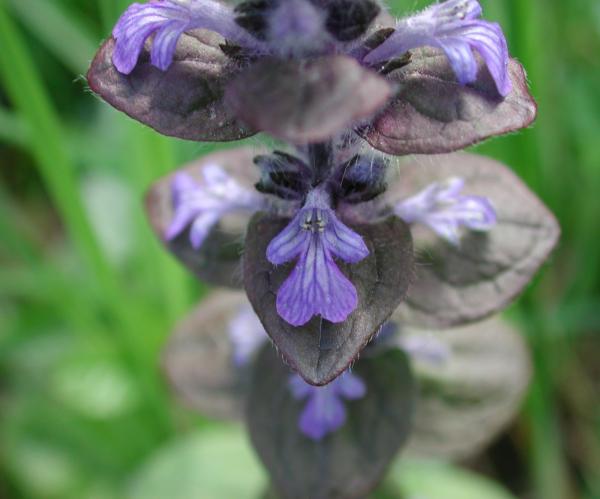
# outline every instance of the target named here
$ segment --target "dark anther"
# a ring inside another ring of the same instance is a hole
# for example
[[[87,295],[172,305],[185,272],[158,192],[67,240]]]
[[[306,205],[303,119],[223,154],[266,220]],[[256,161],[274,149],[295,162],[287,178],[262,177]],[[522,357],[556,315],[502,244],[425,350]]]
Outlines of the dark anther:
[[[364,47],[370,51],[376,48],[384,42],[395,32],[395,28],[385,28],[378,30],[374,33],[368,37],[364,43]]]
[[[254,158],[254,162],[261,170],[261,179],[255,184],[255,188],[260,192],[267,194],[272,194],[287,200],[298,199],[302,198],[308,189],[310,179],[307,175],[307,166],[299,159],[286,153],[280,151],[276,151],[270,155],[259,155]]]
[[[225,55],[232,60],[242,64],[247,62],[255,57],[254,55],[244,48],[238,45],[232,43],[227,41],[219,45],[220,48]]]
[[[395,70],[399,69],[407,65],[411,62],[411,52],[407,52],[400,57],[392,59],[386,62],[383,66],[379,71],[380,74],[386,75],[390,73]]]
[[[329,32],[337,39],[341,41],[350,41],[356,39],[365,33],[372,22],[380,12],[380,8],[376,3],[371,0],[333,0],[328,6],[328,16],[326,22],[326,26]]]
[[[332,152],[330,143],[315,143],[309,145],[307,152],[309,165],[314,174],[312,180],[313,186],[316,186],[329,176],[332,167],[331,162],[331,158]]]
[[[336,193],[339,200],[349,203],[361,203],[371,200],[386,191],[387,185],[385,178],[386,164],[384,159],[377,157],[372,158],[358,155],[339,167],[336,176],[338,179],[336,186]]]

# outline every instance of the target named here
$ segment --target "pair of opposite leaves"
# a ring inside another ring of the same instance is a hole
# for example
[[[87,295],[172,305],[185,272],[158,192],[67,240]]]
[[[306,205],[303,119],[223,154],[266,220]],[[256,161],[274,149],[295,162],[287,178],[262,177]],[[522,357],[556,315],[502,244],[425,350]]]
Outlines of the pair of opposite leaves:
[[[514,59],[510,60],[508,70],[514,90],[505,98],[499,97],[494,81],[482,60],[478,59],[478,79],[468,86],[459,85],[445,54],[439,49],[425,48],[413,50],[400,67],[383,75],[362,66],[351,57],[342,55],[312,59],[285,60],[274,58],[241,61],[229,56],[221,49],[225,40],[216,34],[200,30],[184,34],[179,41],[172,64],[165,73],[152,65],[147,46],[142,52],[138,65],[130,75],[120,74],[111,62],[115,45],[113,38],[106,41],[94,59],[87,79],[92,90],[119,110],[169,136],[201,141],[228,141],[242,139],[263,131],[292,143],[320,142],[359,123],[356,129],[375,149],[394,155],[443,153],[458,150],[492,136],[504,134],[528,126],[536,116],[536,105],[528,90],[524,69]],[[374,25],[374,30],[391,23]],[[375,37],[386,28],[373,32]]]
[[[165,370],[176,394],[189,406],[206,416],[222,419],[245,420],[254,447],[270,473],[279,497],[302,499],[306,497],[326,499],[362,497],[378,484],[401,447],[408,446],[404,452],[411,456],[456,459],[471,458],[500,433],[517,411],[529,381],[530,365],[527,349],[520,334],[496,318],[461,328],[439,331],[428,331],[402,327],[367,349],[352,370],[366,385],[366,396],[345,404],[346,422],[340,429],[317,441],[309,439],[299,430],[299,421],[305,402],[295,399],[289,387],[291,372],[280,360],[271,345],[266,345],[241,367],[233,363],[234,348],[229,333],[230,323],[247,304],[242,291],[219,290],[208,297],[177,325],[167,345],[163,358]],[[420,355],[413,350],[410,369],[403,351],[408,344],[421,345],[432,340],[437,348],[448,349],[448,356],[432,358],[430,354]],[[399,310],[390,319],[393,325],[403,320]]]
[[[459,247],[452,246],[419,227],[410,228],[399,219],[383,217],[368,224],[350,224],[364,239],[370,251],[370,256],[356,265],[339,265],[357,287],[359,306],[344,323],[333,324],[315,317],[303,327],[292,327],[277,314],[275,300],[278,287],[289,274],[291,265],[275,267],[266,259],[266,247],[288,220],[262,213],[255,215],[249,223],[244,247],[242,241],[248,220],[234,220],[235,228],[225,221],[216,227],[199,251],[191,248],[186,232],[166,245],[177,257],[202,279],[217,284],[238,287],[243,283],[256,313],[287,362],[311,384],[326,384],[344,371],[398,306],[405,325],[443,328],[477,321],[502,309],[522,290],[546,258],[558,239],[559,229],[553,216],[513,173],[496,161],[470,154],[456,153],[450,155],[398,160],[400,181],[390,184],[387,192],[367,205],[359,205],[360,209],[385,214],[386,207],[417,192],[430,183],[454,176],[463,177],[472,194],[486,196],[496,208],[498,223],[489,233],[467,233]],[[250,187],[255,181],[252,159],[257,152],[249,147],[214,154],[190,165],[184,170],[196,177],[206,163],[219,163],[235,178]],[[161,238],[171,219],[170,175],[154,184],[147,198],[147,208],[152,225]]]

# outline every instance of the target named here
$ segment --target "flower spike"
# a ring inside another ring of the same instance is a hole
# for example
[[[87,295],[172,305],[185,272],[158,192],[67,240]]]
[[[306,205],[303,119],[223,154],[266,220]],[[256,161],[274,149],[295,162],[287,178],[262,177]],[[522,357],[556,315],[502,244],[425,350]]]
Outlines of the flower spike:
[[[460,194],[464,186],[464,180],[460,178],[452,178],[444,182],[434,182],[417,194],[397,204],[393,211],[408,224],[421,223],[426,225],[453,245],[458,246],[460,242],[460,227],[463,226],[469,229],[479,231],[489,231],[496,223],[496,212],[488,199],[480,196],[466,196]]]
[[[321,189],[315,189],[309,193],[305,205],[282,232],[272,240],[267,249],[267,259],[276,266],[298,258],[298,262],[290,275],[278,291],[276,304],[279,315],[291,325],[300,326],[306,323],[315,315],[320,315],[325,319],[335,323],[343,322],[356,307],[358,299],[356,289],[340,270],[334,261],[334,256],[348,263],[356,263],[368,256],[369,251],[361,237],[337,219],[336,215],[329,205],[329,195]]]
[[[483,59],[495,82],[498,92],[505,97],[512,91],[512,85],[508,72],[509,57],[506,39],[501,28],[498,24],[479,19],[482,13],[481,7],[477,0],[450,0],[434,5],[414,16],[400,20],[394,33],[384,42],[365,56],[364,63],[373,64],[400,56],[409,50],[424,46],[438,47],[445,52],[459,82],[464,85],[475,81],[477,77],[477,60],[473,52],[477,51]]]
[[[207,29],[219,33],[227,39],[240,43],[248,42],[249,35],[235,23],[233,12],[231,8],[214,0],[153,0],[145,4],[135,3],[128,8],[118,21],[113,31],[116,44],[113,56],[113,62],[118,71],[124,74],[130,74],[135,67],[142,49],[147,39],[153,34],[155,35],[152,42],[151,61],[153,65],[164,71],[171,65],[178,40],[184,32],[199,28]]]

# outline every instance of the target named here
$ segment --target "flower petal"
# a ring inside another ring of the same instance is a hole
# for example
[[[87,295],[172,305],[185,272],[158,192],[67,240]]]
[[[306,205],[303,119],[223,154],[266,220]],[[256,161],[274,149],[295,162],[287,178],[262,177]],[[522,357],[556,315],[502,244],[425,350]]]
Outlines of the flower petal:
[[[450,0],[441,4],[437,4],[412,17],[399,21],[395,32],[384,42],[366,55],[364,59],[366,63],[372,64],[400,56],[409,50],[424,46],[438,47],[443,49],[460,83],[465,84],[474,82],[477,77],[477,62],[473,50],[479,52],[495,82],[498,92],[505,97],[511,92],[512,86],[508,72],[509,57],[506,40],[502,30],[498,24],[477,19],[481,14],[481,8],[476,0]]]
[[[314,387],[303,380],[300,376],[296,374],[291,376],[289,380],[288,385],[293,397],[298,400],[304,399],[310,395],[313,391]]]
[[[192,222],[197,212],[190,207],[184,207],[175,211],[173,217],[164,234],[165,241],[171,241],[184,231]]]
[[[350,372],[346,372],[332,382],[332,387],[337,394],[348,400],[354,400],[362,398],[366,393],[367,388],[365,382],[358,376]]]
[[[315,315],[319,315],[324,319],[334,323],[342,323],[356,307],[358,300],[356,288],[341,272],[325,248],[319,236],[312,234],[310,238],[309,246],[288,278],[278,290],[276,304],[278,313],[285,321],[294,326],[300,326],[305,324]]]
[[[320,440],[329,433],[333,432],[342,426],[346,420],[346,409],[329,385],[322,387],[313,387],[313,393],[300,416],[299,423],[299,427],[303,434],[314,440]]]
[[[465,227],[472,230],[483,231],[489,230],[496,224],[496,212],[488,199],[482,196],[465,196],[460,194],[464,184],[464,179],[453,177],[444,182],[434,182],[415,195],[398,203],[394,209],[395,213],[407,223],[421,223],[429,227],[440,236],[447,240],[452,244],[458,245],[460,241],[460,227]]]
[[[238,311],[229,324],[228,333],[233,349],[233,362],[236,367],[241,367],[247,365],[262,344],[266,341],[268,337],[260,321],[249,304],[245,303]]]
[[[356,263],[364,259],[369,255],[369,251],[362,237],[344,224],[331,212],[326,229],[323,235],[324,243],[328,251],[339,258],[348,263]]]
[[[160,28],[157,32],[153,40],[151,54],[151,63],[162,71],[166,71],[172,62],[178,40],[186,29],[186,26],[176,21],[171,21]]]
[[[296,258],[304,251],[309,242],[310,236],[310,232],[303,230],[300,223],[302,212],[300,212],[292,220],[268,245],[266,254],[269,261],[275,265],[283,264]]]
[[[152,49],[152,64],[164,71],[170,66],[179,39],[183,32],[201,27],[216,32],[227,38],[240,42],[248,38],[235,22],[231,8],[213,0],[189,0],[185,2],[174,0],[153,0],[144,4],[134,3],[126,10],[117,23],[113,31],[116,42],[113,61],[117,70],[123,74],[130,74],[135,67],[142,49],[147,39],[156,32]]]
[[[277,5],[269,15],[268,32],[270,47],[282,56],[302,57],[311,54],[322,52],[329,43],[331,38],[325,29],[325,13],[312,2],[304,0],[285,0]]]
[[[199,249],[202,244],[210,232],[212,228],[219,220],[221,213],[219,212],[205,212],[197,215],[192,224],[190,230],[190,240],[191,244],[194,249]]]

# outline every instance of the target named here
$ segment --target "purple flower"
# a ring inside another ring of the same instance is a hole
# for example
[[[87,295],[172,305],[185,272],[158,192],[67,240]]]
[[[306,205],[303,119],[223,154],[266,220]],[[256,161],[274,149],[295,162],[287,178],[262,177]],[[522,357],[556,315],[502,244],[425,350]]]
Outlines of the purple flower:
[[[451,350],[448,345],[439,340],[436,336],[429,331],[417,331],[400,327],[399,323],[394,321],[388,321],[382,327],[370,344],[372,348],[400,348],[413,360],[436,365],[442,364],[448,360],[451,355]]]
[[[175,175],[171,184],[174,215],[172,220],[165,233],[165,239],[170,241],[179,235],[191,224],[190,233],[190,241],[195,250],[200,247],[213,226],[225,215],[232,212],[250,212],[257,211],[263,205],[263,200],[259,194],[244,188],[220,166],[213,164],[202,167],[202,172],[204,183],[200,184],[189,174],[185,172],[180,172]]]
[[[298,375],[293,375],[289,381],[289,388],[294,398],[298,400],[308,400],[300,416],[298,423],[300,431],[306,436],[314,440],[320,440],[328,434],[339,429],[346,421],[346,409],[342,400],[356,400],[364,397],[366,393],[366,387],[364,381],[357,376],[347,371],[326,386],[314,386],[307,383]]]
[[[233,362],[236,367],[242,367],[248,364],[251,359],[260,346],[266,341],[267,335],[263,327],[258,318],[249,304],[244,304],[239,310],[236,316],[229,322],[229,335],[233,348]]]
[[[488,231],[496,224],[496,212],[487,198],[479,196],[465,196],[460,194],[464,186],[464,180],[459,178],[452,178],[444,182],[434,182],[417,194],[397,204],[394,209],[396,215],[409,224],[420,223],[425,225],[454,245],[458,245],[460,241],[460,227],[463,226],[471,230]]]
[[[315,315],[320,315],[325,319],[335,323],[343,322],[356,307],[358,301],[357,292],[353,284],[347,279],[334,262],[334,256],[348,263],[357,263],[368,255],[369,251],[361,237],[341,222],[330,207],[330,195],[321,189],[315,189],[309,193],[305,204],[284,230],[272,240],[267,249],[267,258],[272,264],[279,265],[298,258],[295,268],[278,291],[276,304],[279,315],[291,325],[300,326],[306,323]]]
[[[135,3],[130,6],[121,17],[113,30],[113,36],[116,42],[113,58],[113,62],[118,71],[124,74],[130,74],[136,66],[141,51],[147,39],[153,34],[151,57],[152,64],[162,70],[166,70],[171,64],[178,40],[184,32],[200,28],[207,29],[218,33],[228,39],[241,44],[249,43],[249,36],[235,21],[233,11],[230,7],[214,0],[153,0],[145,4]]]
[[[414,360],[421,361],[426,363],[439,365],[445,363],[451,357],[451,350],[446,344],[436,338],[434,334],[430,333],[409,334],[403,333],[398,340],[399,347]]]
[[[383,43],[366,55],[364,62],[372,64],[397,57],[409,50],[423,46],[433,46],[444,50],[460,84],[473,83],[477,77],[477,61],[473,49],[480,54],[488,68],[496,84],[499,93],[504,97],[511,92],[512,86],[508,73],[509,56],[505,38],[500,25],[479,19],[482,13],[481,7],[477,0],[450,0],[430,7],[416,15],[399,21],[393,34]]]

